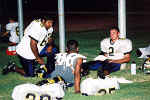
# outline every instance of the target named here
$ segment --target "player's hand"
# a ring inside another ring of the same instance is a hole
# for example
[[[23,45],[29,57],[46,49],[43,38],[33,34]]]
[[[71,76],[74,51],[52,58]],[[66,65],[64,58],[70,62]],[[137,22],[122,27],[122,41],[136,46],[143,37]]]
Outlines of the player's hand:
[[[107,59],[108,63],[113,63],[113,60],[109,59],[108,60]]]
[[[36,61],[40,64],[44,64],[44,60],[41,58],[37,58]]]

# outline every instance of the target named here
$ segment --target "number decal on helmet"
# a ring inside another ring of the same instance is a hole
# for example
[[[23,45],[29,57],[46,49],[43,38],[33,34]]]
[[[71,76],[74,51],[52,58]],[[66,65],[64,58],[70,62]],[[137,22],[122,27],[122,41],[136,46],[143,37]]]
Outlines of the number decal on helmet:
[[[35,93],[36,94],[32,93],[27,93],[26,97],[25,95],[25,100],[51,100],[51,96],[47,94],[38,95]]]
[[[19,36],[19,29],[18,25],[15,29],[16,31],[16,35]]]

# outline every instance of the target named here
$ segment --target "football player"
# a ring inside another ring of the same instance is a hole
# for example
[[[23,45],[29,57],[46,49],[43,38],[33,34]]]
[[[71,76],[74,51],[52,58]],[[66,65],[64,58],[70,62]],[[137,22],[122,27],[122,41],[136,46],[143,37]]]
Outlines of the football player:
[[[69,40],[67,43],[67,52],[65,53],[60,53],[56,54],[55,60],[56,58],[55,66],[55,70],[51,73],[49,77],[52,78],[59,76],[63,78],[63,79],[68,85],[69,86],[73,85],[74,84],[75,89],[75,93],[80,93],[80,80],[81,64],[83,63],[83,59],[85,62],[86,57],[80,54],[78,54],[78,42],[74,40]]]
[[[15,17],[11,17],[10,19],[9,17],[9,22],[10,23],[6,24],[6,32],[1,36],[3,37],[9,35],[10,36],[9,38],[9,42],[8,45],[9,43],[8,51],[15,51],[16,50],[16,46],[19,42],[19,33],[18,26],[18,22],[17,22]]]
[[[18,45],[16,51],[20,60],[21,65],[23,66],[23,70],[16,67],[14,63],[10,63],[7,67],[3,69],[3,73],[5,74],[9,72],[11,70],[18,72],[27,77],[33,77],[34,75],[34,70],[36,62],[37,62],[40,64],[45,64],[43,59],[42,58],[43,56],[47,56],[48,58],[46,66],[48,74],[49,73],[50,73],[54,70],[55,66],[54,62],[55,53],[58,51],[55,46],[53,42],[52,36],[53,28],[53,20],[52,18],[44,17],[43,18],[32,21],[29,25],[25,30],[24,35],[21,41]]]
[[[119,28],[117,27],[114,27],[110,28],[110,37],[108,38],[106,38],[100,42],[101,46],[101,54],[97,57],[94,59],[96,60],[94,65],[93,66],[89,66],[89,69],[94,70],[99,70],[100,72],[104,72],[105,75],[107,75],[113,72],[117,71],[121,69],[125,69],[126,63],[130,61],[130,54],[132,50],[132,44],[131,40],[127,39],[128,38],[124,39],[120,39],[119,37],[120,31],[119,33]]]

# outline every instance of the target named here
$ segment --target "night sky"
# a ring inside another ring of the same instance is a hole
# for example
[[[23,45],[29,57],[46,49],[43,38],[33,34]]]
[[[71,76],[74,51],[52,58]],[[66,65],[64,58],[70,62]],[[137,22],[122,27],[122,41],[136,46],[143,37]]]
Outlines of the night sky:
[[[73,23],[73,20],[71,19],[79,19],[78,16],[79,12],[110,12],[112,12],[106,15],[105,16],[109,19],[105,19],[107,21],[109,21],[108,25],[111,24],[117,24],[116,17],[115,17],[117,13],[118,9],[118,0],[64,0],[65,8],[65,17],[67,20],[66,22],[70,22],[76,25],[76,21]],[[149,20],[150,14],[149,15],[150,7],[150,0],[126,0],[126,10],[128,15],[127,18],[128,29],[138,29],[149,30],[150,28],[149,29],[150,18]],[[24,19],[27,19],[25,20],[32,19],[29,17],[33,17],[33,18],[37,16],[53,14],[53,13],[50,12],[54,12],[54,15],[52,16],[57,17],[58,15],[58,0],[22,0],[23,2],[23,7],[24,13],[23,11]],[[1,22],[8,18],[10,16],[17,16],[17,10],[18,12],[17,5],[17,0],[0,0],[0,15],[1,19],[0,20]],[[93,15],[90,13],[89,14],[87,13],[89,17],[90,18],[81,23],[86,23],[87,26],[87,20],[90,21],[91,17],[96,17],[99,19],[100,16],[103,19],[105,18],[103,14],[105,14],[104,13]],[[75,16],[70,14],[71,13],[66,13],[67,12],[77,12]],[[96,26],[97,21],[96,20],[94,24],[93,22],[93,26],[100,27],[99,25]],[[85,15],[88,19],[87,15],[82,14],[84,20],[85,16],[84,18]],[[97,20],[94,18],[93,18],[93,19]],[[67,24],[69,25],[71,23]],[[78,22],[77,26],[79,24]]]
[[[95,11],[113,11],[117,10],[117,0],[64,0],[65,2],[65,11],[92,11],[90,12]],[[57,0],[21,0],[23,1],[24,11],[51,11],[56,12],[57,10]],[[148,11],[150,10],[149,3],[150,5],[150,1],[148,0],[126,0],[127,10],[127,11],[132,12],[136,12],[138,11],[143,12]],[[1,8],[2,9],[8,11],[16,11],[17,9],[17,0],[0,0]],[[8,9],[3,9],[6,8]]]

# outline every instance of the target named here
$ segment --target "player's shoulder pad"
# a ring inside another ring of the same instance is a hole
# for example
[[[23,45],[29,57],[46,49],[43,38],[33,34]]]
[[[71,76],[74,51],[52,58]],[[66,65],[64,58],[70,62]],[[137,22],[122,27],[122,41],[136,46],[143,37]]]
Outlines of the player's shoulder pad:
[[[31,27],[37,30],[41,29],[43,26],[41,25],[41,21],[37,21],[36,20],[32,21],[30,25],[33,26]]]
[[[49,33],[52,33],[54,31],[53,27],[50,27],[48,30]]]
[[[80,54],[77,54],[78,59],[79,58],[86,59],[87,57]]]
[[[12,23],[8,23],[7,25],[6,23],[6,29],[8,30],[12,30],[10,29],[14,26],[13,25]]]
[[[58,53],[57,52],[56,57],[59,56],[66,56],[68,54],[66,53]]]
[[[103,38],[105,39],[101,40],[101,43],[105,42],[110,41],[110,38]]]
[[[15,21],[14,26],[18,26],[19,24],[20,23],[16,22]]]
[[[127,39],[119,39],[120,42],[127,44],[132,44],[132,41],[130,39],[126,38]]]

